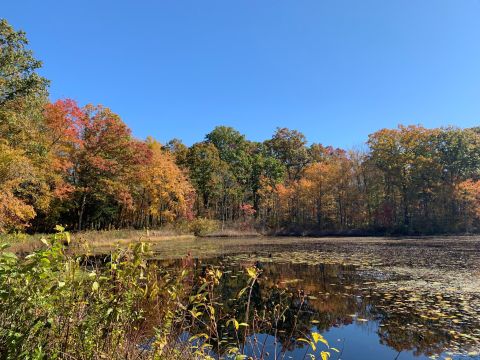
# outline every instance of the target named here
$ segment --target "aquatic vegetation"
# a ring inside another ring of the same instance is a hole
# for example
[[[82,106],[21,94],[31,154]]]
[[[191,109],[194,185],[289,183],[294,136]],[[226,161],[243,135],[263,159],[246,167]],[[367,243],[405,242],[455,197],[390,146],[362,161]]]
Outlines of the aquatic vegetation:
[[[412,266],[412,261],[403,257],[401,250],[397,249],[398,257],[389,264],[385,261],[390,252],[373,254],[368,248],[358,252],[357,246],[351,256],[343,252],[341,245],[337,244],[338,255],[313,248],[308,251],[279,251],[267,253],[228,255],[226,262],[231,263],[261,263],[265,269],[276,268],[279,274],[271,269],[270,276],[282,276],[272,281],[286,288],[298,288],[308,291],[311,306],[315,307],[318,312],[329,311],[339,324],[348,324],[352,322],[371,322],[377,324],[380,342],[400,351],[409,350],[415,354],[432,356],[447,352],[454,354],[477,354],[480,347],[480,297],[477,277],[469,276],[467,270],[458,268],[456,261],[443,261],[441,269],[435,266],[436,258],[432,256],[427,258],[430,263],[430,268]],[[288,272],[291,267],[296,267],[292,273]],[[473,260],[463,258],[464,263]],[[325,284],[326,278],[333,283]]]
[[[258,282],[264,299],[269,297],[270,289],[276,287],[293,292],[301,290],[307,295],[307,303],[324,315],[312,320],[319,321],[320,330],[325,331],[334,326],[365,323],[379,325],[378,338],[387,346],[430,356],[450,351],[454,354],[474,354],[479,351],[480,285],[480,254],[477,250],[479,237],[467,237],[416,239],[354,238],[315,239],[311,238],[250,238],[181,240],[174,243],[164,242],[153,246],[154,258],[171,265],[188,253],[195,259],[197,268],[210,263],[232,272],[224,276],[220,286],[226,281],[224,292],[239,291],[244,274],[237,269],[256,265],[262,269],[262,275]],[[457,316],[456,318],[440,317],[436,320],[423,318],[430,317],[430,309]],[[395,329],[395,336],[389,336],[385,329]],[[368,305],[376,311],[366,312]],[[263,307],[263,303],[259,301],[256,306]],[[226,303],[230,295],[221,302]]]

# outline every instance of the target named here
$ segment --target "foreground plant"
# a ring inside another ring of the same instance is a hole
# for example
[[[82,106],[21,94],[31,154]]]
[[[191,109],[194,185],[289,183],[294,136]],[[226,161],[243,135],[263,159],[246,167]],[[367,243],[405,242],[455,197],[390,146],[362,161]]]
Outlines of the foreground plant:
[[[69,234],[58,228],[60,232],[49,239],[42,239],[46,247],[20,259],[15,254],[5,251],[5,245],[0,255],[0,356],[5,359],[22,358],[44,359],[72,357],[81,359],[85,358],[99,358],[116,353],[119,357],[130,352],[135,345],[135,339],[138,333],[138,327],[143,319],[143,311],[140,305],[145,298],[148,283],[145,279],[145,265],[141,255],[146,249],[140,244],[124,254],[119,253],[112,256],[108,264],[99,269],[97,265],[82,258],[66,255],[64,244],[69,244]]]
[[[187,261],[181,272],[161,268],[153,261],[146,261],[147,245],[141,242],[125,250],[120,249],[103,258],[70,255],[68,248],[70,236],[62,227],[57,227],[58,233],[48,238],[42,238],[44,247],[22,258],[9,251],[3,244],[0,251],[0,359],[198,359],[283,359],[285,351],[277,351],[277,343],[273,354],[267,353],[265,343],[261,344],[258,335],[264,333],[277,334],[289,312],[292,297],[279,290],[276,302],[262,309],[256,307],[253,300],[261,271],[255,267],[245,268],[246,280],[245,287],[235,298],[224,301],[216,290],[224,279],[222,269],[208,266],[201,275],[195,275]],[[321,358],[330,355],[327,342],[317,334],[305,334],[299,339],[294,338],[297,332],[294,326],[290,335],[292,341],[307,343],[306,356],[310,348],[314,352],[320,340],[327,347]],[[303,300],[296,311],[301,311]]]

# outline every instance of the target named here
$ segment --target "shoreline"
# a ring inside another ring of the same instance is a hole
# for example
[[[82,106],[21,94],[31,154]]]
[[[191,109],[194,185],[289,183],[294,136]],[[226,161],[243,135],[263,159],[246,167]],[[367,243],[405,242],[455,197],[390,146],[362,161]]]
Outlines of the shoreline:
[[[68,246],[69,251],[77,251],[95,254],[109,252],[118,247],[123,248],[135,243],[144,242],[153,246],[169,241],[173,246],[179,242],[201,240],[222,241],[259,238],[264,238],[266,242],[273,239],[292,239],[292,245],[295,238],[312,239],[337,239],[350,240],[367,238],[389,240],[424,240],[439,238],[445,239],[452,238],[472,238],[480,235],[472,233],[454,234],[388,234],[361,232],[305,232],[301,233],[291,232],[264,233],[253,231],[240,231],[239,230],[226,230],[213,232],[203,236],[196,236],[192,234],[184,234],[166,230],[154,230],[150,231],[138,230],[118,230],[71,233],[71,242]],[[6,243],[10,246],[5,250],[18,254],[28,254],[46,245],[40,240],[48,234],[37,234],[27,235],[23,234],[0,237],[0,243]]]

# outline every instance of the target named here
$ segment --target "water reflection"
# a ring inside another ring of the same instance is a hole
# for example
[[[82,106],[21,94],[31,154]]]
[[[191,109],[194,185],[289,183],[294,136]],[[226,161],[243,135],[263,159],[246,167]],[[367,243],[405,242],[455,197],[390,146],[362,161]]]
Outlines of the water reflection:
[[[201,275],[207,265],[222,267],[224,274],[217,289],[220,300],[226,313],[230,314],[221,325],[224,337],[233,338],[235,333],[225,323],[228,318],[244,319],[246,307],[230,302],[248,282],[243,270],[247,266],[255,265],[263,272],[252,291],[252,306],[266,321],[257,328],[257,342],[262,342],[261,350],[274,358],[275,353],[285,352],[285,358],[303,359],[306,353],[305,344],[297,340],[314,331],[322,332],[341,353],[332,355],[332,359],[391,359],[426,358],[448,354],[453,358],[480,358],[475,352],[479,349],[478,337],[480,328],[479,309],[471,309],[465,299],[453,299],[441,294],[414,294],[402,289],[386,289],[376,285],[394,280],[379,272],[363,271],[354,266],[327,264],[314,265],[268,262],[263,263],[237,259],[229,256],[205,260],[191,259],[186,262],[178,260],[162,261],[163,266],[183,267],[188,266],[193,270],[193,276]],[[278,302],[287,307],[284,315],[274,331],[272,326],[262,326],[272,321],[272,312]]]

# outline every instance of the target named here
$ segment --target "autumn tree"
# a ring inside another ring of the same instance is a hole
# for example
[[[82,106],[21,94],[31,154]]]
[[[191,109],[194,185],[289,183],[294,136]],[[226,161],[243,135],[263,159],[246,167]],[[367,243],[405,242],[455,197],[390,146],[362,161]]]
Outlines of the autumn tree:
[[[24,33],[20,31],[16,31],[4,20],[0,20],[0,142],[3,154],[3,170],[10,174],[13,169],[19,170],[14,179],[7,176],[0,180],[3,198],[2,202],[3,208],[0,220],[3,224],[8,223],[12,226],[23,225],[36,213],[48,211],[53,195],[52,190],[53,186],[49,168],[48,146],[46,140],[46,131],[43,120],[43,107],[47,101],[47,89],[48,81],[37,74],[36,70],[40,68],[41,62],[35,59],[32,53],[27,47],[28,42]],[[12,206],[18,210],[17,215],[12,216]],[[17,219],[17,225],[13,219]]]
[[[478,231],[480,226],[480,180],[474,181],[471,178],[460,183],[456,189],[456,194],[459,201],[459,209],[463,215],[461,219],[461,226],[463,231],[471,232],[472,231]]]
[[[63,100],[50,105],[45,109],[46,123],[50,129],[50,142],[52,150],[56,156],[54,169],[63,174],[63,187],[59,188],[59,196],[71,193],[65,209],[64,219],[79,229],[85,229],[85,222],[92,227],[119,226],[130,223],[126,217],[133,208],[132,186],[142,164],[148,161],[150,153],[145,143],[132,138],[130,131],[118,116],[105,107],[88,105],[81,109],[72,100]]]
[[[135,225],[138,227],[154,227],[173,222],[182,219],[192,219],[194,215],[193,212],[193,205],[195,198],[195,192],[186,175],[176,164],[174,157],[171,153],[163,149],[160,143],[149,137],[146,142],[152,157],[140,167],[139,171],[140,185],[139,198],[135,200],[136,205],[132,216],[136,218]]]
[[[25,228],[36,213],[33,207],[27,199],[30,196],[36,196],[35,192],[27,192],[28,186],[25,184],[35,183],[35,170],[29,160],[22,151],[16,150],[10,147],[4,143],[0,142],[0,233]]]

